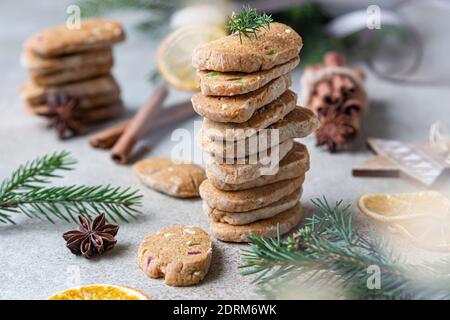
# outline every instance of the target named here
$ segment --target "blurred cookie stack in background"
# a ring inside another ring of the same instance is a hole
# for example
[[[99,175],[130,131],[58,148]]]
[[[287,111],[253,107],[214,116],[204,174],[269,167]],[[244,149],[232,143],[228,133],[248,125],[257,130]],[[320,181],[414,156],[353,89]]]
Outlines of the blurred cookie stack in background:
[[[194,110],[204,118],[199,138],[202,149],[211,155],[206,167],[207,180],[200,185],[200,195],[204,201],[203,209],[210,216],[212,233],[220,240],[234,242],[247,242],[250,234],[272,237],[276,236],[278,225],[281,234],[285,234],[298,224],[303,216],[299,201],[306,172],[309,168],[309,155],[305,146],[293,140],[309,135],[318,127],[318,120],[310,110],[297,106],[297,95],[289,89],[292,83],[291,71],[298,65],[302,39],[292,28],[280,23],[272,23],[258,29],[256,35],[243,36],[236,33],[196,48],[193,55],[193,65],[198,70],[201,92],[191,97]]]
[[[82,20],[79,26],[60,25],[35,34],[25,41],[21,60],[23,65],[28,69],[29,82],[21,87],[21,91],[28,111],[36,115],[52,117],[63,112],[55,108],[69,105],[71,109],[65,111],[76,121],[83,123],[90,123],[109,119],[120,115],[124,109],[120,96],[120,88],[111,73],[113,65],[113,45],[125,39],[125,33],[120,23],[112,20],[93,19],[91,20]]]

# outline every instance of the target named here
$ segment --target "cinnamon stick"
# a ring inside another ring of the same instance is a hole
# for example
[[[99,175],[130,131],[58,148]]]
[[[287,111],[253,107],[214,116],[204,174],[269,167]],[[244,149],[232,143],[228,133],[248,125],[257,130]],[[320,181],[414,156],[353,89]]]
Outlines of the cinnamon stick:
[[[111,156],[116,163],[123,164],[127,163],[131,152],[136,143],[143,135],[148,128],[150,124],[154,121],[160,106],[169,93],[164,85],[160,85],[153,94],[138,111],[132,119],[119,139],[112,149]]]
[[[316,95],[321,99],[327,104],[331,104],[332,102],[332,88],[330,83],[328,82],[330,81],[320,81],[317,85],[315,89]]]
[[[315,114],[319,116],[319,119],[323,116],[325,115],[328,105],[325,104],[322,98],[316,95],[313,95],[310,100],[309,107]]]
[[[364,109],[363,111],[364,106],[361,104],[361,100],[357,99],[349,99],[344,102],[341,107],[342,111],[343,112],[348,115],[349,115],[348,122],[355,130],[357,132],[359,132],[361,123],[360,116],[363,113]]]
[[[353,81],[348,77],[344,77],[344,86],[345,90],[343,91],[348,95],[354,93],[356,89],[356,87]]]
[[[177,103],[161,109],[156,118],[156,120],[149,123],[149,128],[144,134],[144,135],[148,133],[148,131],[169,125],[171,125],[179,121],[190,118],[196,114],[194,108],[193,110],[190,100]],[[128,120],[106,129],[93,136],[90,141],[91,146],[95,148],[106,149],[113,147],[125,130],[130,121]]]
[[[92,147],[96,148],[105,149],[110,149],[117,141],[123,133],[128,125],[130,121],[128,120],[120,123],[104,130],[98,133],[92,137],[89,141]]]
[[[317,114],[321,124],[316,133],[317,141],[317,145],[323,145],[327,146],[330,152],[334,152],[341,148],[345,148],[349,140],[353,138],[360,130],[362,113],[364,113],[367,103],[367,96],[364,88],[359,86],[359,80],[363,81],[365,75],[361,70],[352,68],[347,65],[345,56],[336,52],[329,52],[324,57],[323,63],[308,69],[311,75],[317,77],[310,87],[304,89],[309,91],[307,105],[311,110]]]
[[[330,80],[332,84],[332,100],[337,104],[338,104],[342,101],[343,97],[343,93],[345,89],[345,80],[343,76],[338,74],[332,75],[332,76]]]

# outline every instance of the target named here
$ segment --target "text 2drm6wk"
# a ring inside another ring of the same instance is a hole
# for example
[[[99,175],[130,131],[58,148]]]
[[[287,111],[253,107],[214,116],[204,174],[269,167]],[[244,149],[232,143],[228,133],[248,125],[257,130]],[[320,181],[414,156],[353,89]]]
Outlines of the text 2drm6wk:
[[[276,315],[276,305],[247,305],[239,304],[231,305],[227,304],[223,305],[217,305],[216,309],[211,308],[199,306],[185,306],[184,307],[182,303],[180,306],[174,307],[173,312],[174,315],[197,315],[203,317],[208,313],[206,312],[215,313],[218,315]]]

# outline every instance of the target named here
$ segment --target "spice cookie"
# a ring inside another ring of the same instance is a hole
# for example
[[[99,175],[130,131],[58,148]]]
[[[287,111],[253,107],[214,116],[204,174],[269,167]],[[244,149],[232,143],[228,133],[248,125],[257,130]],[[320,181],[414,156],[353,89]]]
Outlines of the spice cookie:
[[[304,180],[304,176],[286,180],[263,186],[251,189],[236,191],[224,191],[216,188],[206,179],[200,186],[200,193],[201,197],[207,204],[211,208],[229,212],[245,212],[261,208],[269,205],[290,194],[301,186]]]
[[[293,139],[289,139],[276,146],[275,146],[267,150],[267,156],[254,162],[249,159],[245,162],[240,162],[230,159],[226,159],[227,163],[221,159],[211,158],[206,167],[207,176],[213,176],[225,183],[234,184],[242,184],[256,179],[265,174],[276,174],[279,168],[279,163],[288,153],[292,148],[294,144]],[[268,169],[273,168],[276,172]]]
[[[104,121],[115,118],[123,114],[125,109],[123,104],[121,100],[120,100],[113,103],[100,106],[84,111],[79,112],[74,116],[84,123],[92,123]]]
[[[79,28],[75,28],[69,29],[66,24],[50,28],[32,35],[24,44],[24,49],[35,53],[43,57],[53,57],[72,53],[89,51],[110,46],[125,39],[125,34],[121,24],[117,21],[104,19],[89,19],[87,20],[82,20]]]
[[[121,94],[118,92],[107,94],[103,94],[96,96],[87,96],[78,98],[78,103],[77,110],[88,110],[93,109],[100,106],[111,104],[120,100],[120,95]],[[45,110],[48,110],[48,106],[45,104],[36,105],[32,105],[26,102],[27,108],[29,112],[36,114],[45,112]]]
[[[74,118],[82,122],[87,123],[91,123],[103,121],[111,119],[116,117],[122,114],[124,110],[123,102],[119,99],[118,99],[114,101],[106,104],[96,106],[92,108],[83,110],[84,109],[77,110],[74,114]],[[47,116],[52,113],[49,106],[43,105],[41,106],[33,107],[27,106],[26,109],[31,113],[40,116]]]
[[[198,227],[175,226],[161,230],[154,234],[145,237],[140,246],[138,256],[138,265],[150,278],[159,278],[164,277],[165,284],[173,286],[188,286],[197,284],[204,279],[209,269],[212,255],[212,242],[209,236],[205,231]]]
[[[298,177],[305,174],[309,169],[309,154],[306,146],[298,142],[294,142],[294,146],[284,158],[280,161],[278,170],[276,174],[266,175],[262,175],[255,179],[247,182],[234,184],[227,183],[222,180],[223,174],[219,176],[214,174],[208,170],[206,172],[207,177],[211,184],[218,189],[226,191],[233,191],[249,189],[281,181]]]
[[[250,38],[242,37],[242,44],[238,34],[233,34],[223,38],[210,42],[199,47],[194,50],[192,61],[194,68],[202,70],[214,70],[222,72],[241,72],[250,73],[270,69],[277,65],[284,63],[296,57],[299,53],[302,46],[302,39],[293,29],[286,25],[279,23],[271,23],[269,29],[260,28],[257,33],[257,37],[252,35]]]
[[[194,110],[200,115],[212,121],[221,122],[226,122],[241,123],[249,120],[256,110],[270,103],[282,95],[292,84],[292,78],[290,74],[285,74],[273,80],[261,88],[252,92],[245,94],[236,96],[226,97],[206,96],[199,92],[193,95],[191,100]]]
[[[301,107],[297,107],[285,117],[268,127],[264,131],[260,130],[258,134],[237,142],[227,141],[213,141],[201,130],[199,136],[201,146],[203,150],[216,157],[223,158],[240,158],[262,152],[272,147],[289,139],[305,137],[316,130],[319,124],[318,119],[311,110]],[[259,135],[263,140],[265,144],[259,144]],[[266,136],[260,136],[263,132]],[[271,138],[276,136],[278,139]]]
[[[142,182],[142,183],[151,188],[161,192],[175,197],[186,198],[199,196],[199,186],[206,178],[204,170],[198,165],[186,163],[176,163],[167,158],[144,159],[135,164],[133,168],[135,173]]]
[[[108,75],[97,78],[88,80],[82,82],[46,87],[38,86],[32,83],[28,83],[22,86],[21,93],[23,97],[29,105],[37,105],[46,104],[47,96],[53,92],[61,92],[70,97],[78,97],[76,98],[91,96],[95,96],[119,93],[120,89],[114,78],[109,75]]]
[[[31,51],[26,51],[22,53],[21,60],[22,65],[28,69],[33,73],[37,75],[42,75],[68,69],[79,68],[85,65],[93,66],[98,65],[113,64],[113,56],[111,47],[106,47],[98,50],[76,53],[77,54],[48,58],[44,58]]]
[[[252,223],[256,221],[270,218],[295,206],[300,199],[302,192],[302,188],[300,187],[292,193],[269,205],[268,206],[253,210],[244,212],[229,212],[209,207],[206,202],[203,202],[203,211],[215,222],[227,223],[233,225],[243,225]]]
[[[274,67],[274,68],[249,74],[237,73],[222,73],[215,71],[198,71],[197,74],[199,78],[201,91],[204,95],[219,96],[232,96],[244,94],[257,90],[273,80],[292,71],[300,62],[300,58],[298,56],[283,64]]]
[[[278,98],[272,102],[256,111],[248,121],[241,123],[224,123],[212,121],[206,118],[203,120],[202,129],[203,134],[210,140],[229,141],[234,141],[241,140],[254,135],[260,130],[265,128],[282,119],[289,113],[294,110],[296,106],[297,96],[294,92],[287,90]]]
[[[277,236],[277,229],[279,225],[280,235],[283,235],[287,233],[300,223],[303,215],[300,203],[298,202],[294,207],[283,212],[271,218],[264,220],[262,220],[245,225],[231,225],[226,223],[216,222],[212,222],[210,226],[214,236],[220,240],[230,242],[249,242],[249,236],[253,234],[264,237],[273,238]]]
[[[29,72],[30,77],[31,81],[37,85],[45,87],[51,86],[60,85],[71,82],[79,81],[96,77],[109,74],[110,71],[113,65],[112,62],[100,65],[89,65],[87,64],[81,67],[69,68],[61,70],[46,74],[41,74],[33,72],[34,71]]]

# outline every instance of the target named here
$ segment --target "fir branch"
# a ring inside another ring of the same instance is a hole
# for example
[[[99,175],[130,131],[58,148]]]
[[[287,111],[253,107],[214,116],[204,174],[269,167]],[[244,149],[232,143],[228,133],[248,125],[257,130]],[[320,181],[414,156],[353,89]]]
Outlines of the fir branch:
[[[22,213],[31,218],[44,218],[53,223],[55,218],[63,220],[76,222],[77,215],[81,214],[90,220],[95,215],[105,212],[109,219],[115,221],[119,220],[127,221],[127,216],[135,217],[142,196],[128,188],[113,187],[109,185],[103,186],[82,186],[44,187],[50,182],[49,178],[61,177],[55,173],[59,170],[71,170],[75,160],[71,159],[68,152],[64,151],[50,155],[38,158],[21,166],[13,172],[10,178],[4,180],[0,187],[0,223],[14,223],[11,217],[11,213]]]
[[[257,11],[249,6],[244,6],[242,12],[238,14],[233,12],[229,18],[227,26],[232,34],[238,33],[240,38],[240,42],[242,45],[242,36],[251,39],[251,34],[257,39],[257,32],[262,28],[269,31],[271,21],[273,21],[270,15],[265,14],[267,13],[258,14]]]
[[[38,158],[30,162],[27,162],[12,173],[11,177],[3,181],[0,186],[0,200],[8,194],[25,190],[30,190],[41,188],[43,184],[45,184],[49,182],[48,178],[61,177],[55,174],[55,171],[60,170],[73,170],[73,165],[77,162],[69,157],[69,152],[65,151],[60,151],[62,152],[55,153]]]
[[[440,272],[443,262],[436,266],[430,265],[421,268],[405,264],[401,256],[394,254],[388,244],[382,240],[369,240],[358,232],[353,225],[353,217],[354,213],[349,210],[349,206],[342,206],[342,202],[337,202],[335,206],[331,207],[325,198],[312,201],[324,215],[313,215],[295,235],[290,237],[285,241],[281,241],[279,234],[277,239],[269,239],[257,236],[251,236],[251,248],[243,251],[243,275],[257,274],[254,282],[262,286],[274,288],[293,279],[297,279],[303,287],[309,289],[313,287],[323,289],[325,285],[336,284],[339,292],[348,298],[358,299],[377,298],[386,298],[395,299],[410,298],[421,299],[450,298],[450,274]],[[380,268],[380,279],[381,287],[377,289],[368,289],[367,282],[369,276],[368,269],[371,265]]]

